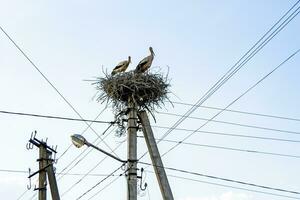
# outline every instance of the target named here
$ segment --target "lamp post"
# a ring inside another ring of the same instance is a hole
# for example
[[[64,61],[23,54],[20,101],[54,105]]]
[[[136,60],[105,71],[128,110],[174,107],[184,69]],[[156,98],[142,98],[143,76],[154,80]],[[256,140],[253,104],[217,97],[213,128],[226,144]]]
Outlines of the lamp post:
[[[94,145],[88,142],[83,136],[78,134],[73,134],[75,135],[71,135],[71,139],[73,144],[78,148],[83,147],[81,146],[88,145],[86,146],[91,147],[99,151],[116,160],[120,162],[125,163],[128,161],[124,160],[123,160],[109,153]]]

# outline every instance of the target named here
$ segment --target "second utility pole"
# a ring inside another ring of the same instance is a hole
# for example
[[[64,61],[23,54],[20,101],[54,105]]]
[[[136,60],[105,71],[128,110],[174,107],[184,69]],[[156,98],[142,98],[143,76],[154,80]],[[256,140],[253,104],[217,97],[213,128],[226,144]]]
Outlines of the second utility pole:
[[[48,157],[47,150],[45,146],[41,145],[39,148],[39,160],[38,158],[39,164],[39,171],[40,169],[39,176],[39,186],[38,191],[39,189],[38,198],[40,200],[46,200],[47,198],[46,194],[47,182],[47,178],[45,168],[47,167]]]
[[[128,140],[128,154],[127,152],[128,160],[128,166],[127,181],[128,185],[127,194],[127,200],[137,200],[137,128],[138,130],[137,122],[137,108],[134,102],[132,102],[130,98],[128,104],[129,105],[128,122],[127,134]]]

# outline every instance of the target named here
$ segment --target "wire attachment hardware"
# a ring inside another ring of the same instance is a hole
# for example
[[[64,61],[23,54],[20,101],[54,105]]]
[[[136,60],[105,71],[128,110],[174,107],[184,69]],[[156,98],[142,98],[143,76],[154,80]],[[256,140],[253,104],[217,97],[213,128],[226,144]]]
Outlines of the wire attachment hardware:
[[[32,140],[36,137],[37,131],[36,130],[32,132],[31,135],[30,139],[28,143],[26,145],[26,149],[29,150],[33,149],[34,144],[30,142],[30,140]]]
[[[145,191],[147,189],[147,185],[146,181],[143,186],[143,182],[144,182],[143,180],[144,168],[141,168],[141,175],[136,177],[139,179],[140,179],[140,189],[141,191]]]

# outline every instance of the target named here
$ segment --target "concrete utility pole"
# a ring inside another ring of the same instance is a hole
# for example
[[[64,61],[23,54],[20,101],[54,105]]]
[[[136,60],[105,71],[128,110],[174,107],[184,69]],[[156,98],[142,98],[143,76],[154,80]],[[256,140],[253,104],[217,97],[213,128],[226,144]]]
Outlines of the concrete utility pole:
[[[135,104],[129,100],[128,126],[127,130],[128,134],[128,151],[127,155],[128,159],[128,168],[127,181],[128,185],[127,196],[127,200],[137,200],[137,128],[138,130],[137,121],[137,108]]]
[[[47,169],[47,173],[50,187],[51,195],[53,200],[60,200],[58,188],[56,178],[54,171],[54,169],[53,165],[52,160],[48,161],[50,162],[48,167]],[[49,157],[50,159],[50,156]]]
[[[56,149],[54,149],[48,146],[46,142],[38,140],[36,137],[35,139],[36,131],[34,135],[32,134],[28,144],[27,145],[27,149],[33,149],[33,145],[39,148],[39,159],[36,160],[39,162],[39,170],[33,173],[28,176],[29,179],[37,174],[39,174],[39,186],[34,190],[38,190],[38,200],[46,200],[47,198],[46,190],[47,188],[47,174],[50,185],[50,187],[52,198],[54,200],[60,200],[54,169],[53,164],[54,160],[52,157],[52,153],[57,154]],[[31,187],[31,183],[30,185],[29,189]]]
[[[160,188],[162,196],[164,200],[174,200],[173,196],[163,165],[154,136],[150,124],[146,111],[142,111],[138,113],[141,121],[143,133],[145,138],[148,149],[152,162],[153,166]]]
[[[40,200],[46,200],[47,198],[46,190],[47,188],[47,180],[45,168],[47,165],[48,156],[47,155],[47,150],[42,144],[39,148],[39,160],[38,158],[39,164],[39,186],[38,191],[39,189],[38,198]]]

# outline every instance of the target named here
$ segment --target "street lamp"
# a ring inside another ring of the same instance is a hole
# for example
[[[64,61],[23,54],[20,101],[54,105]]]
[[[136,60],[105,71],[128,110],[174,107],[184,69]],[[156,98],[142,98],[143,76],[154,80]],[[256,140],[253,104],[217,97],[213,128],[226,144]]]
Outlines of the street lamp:
[[[123,163],[126,163],[127,161],[121,159],[107,152],[92,144],[87,141],[83,136],[78,134],[73,134],[75,135],[71,135],[71,139],[73,144],[78,148],[82,147],[83,145],[87,145],[88,147],[92,147],[97,150],[116,160]]]

